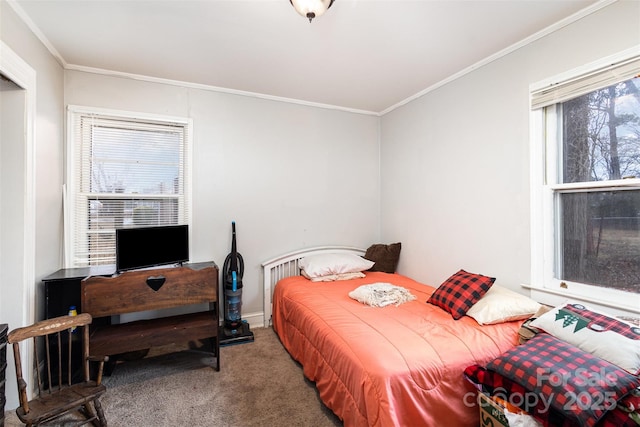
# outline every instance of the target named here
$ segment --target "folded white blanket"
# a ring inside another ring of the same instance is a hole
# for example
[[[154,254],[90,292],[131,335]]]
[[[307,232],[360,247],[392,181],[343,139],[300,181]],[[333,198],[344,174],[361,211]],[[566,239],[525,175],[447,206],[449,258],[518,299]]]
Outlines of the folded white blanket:
[[[365,304],[376,307],[384,307],[391,304],[395,304],[397,306],[405,302],[411,301],[417,299],[407,289],[387,283],[380,282],[372,284],[363,285],[350,292],[348,295],[353,299]]]

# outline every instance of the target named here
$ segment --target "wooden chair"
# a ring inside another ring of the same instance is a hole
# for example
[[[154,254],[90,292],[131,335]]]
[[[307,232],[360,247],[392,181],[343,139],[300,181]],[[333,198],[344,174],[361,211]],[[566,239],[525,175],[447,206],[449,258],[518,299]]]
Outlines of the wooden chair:
[[[92,321],[91,315],[84,313],[76,316],[64,316],[38,322],[30,326],[15,329],[8,334],[8,341],[13,347],[20,405],[16,410],[17,417],[28,426],[36,426],[72,412],[77,411],[83,415],[83,419],[73,418],[72,425],[83,425],[91,422],[97,426],[107,427],[107,423],[98,398],[107,390],[101,382],[105,358],[96,360],[98,367],[95,380],[90,380],[89,327]],[[31,400],[27,399],[29,387],[23,377],[20,353],[20,342],[33,338],[35,356],[36,376],[38,387],[38,395]],[[73,362],[72,342],[81,341],[83,378],[80,383],[72,381]],[[64,426],[70,425],[65,421]]]

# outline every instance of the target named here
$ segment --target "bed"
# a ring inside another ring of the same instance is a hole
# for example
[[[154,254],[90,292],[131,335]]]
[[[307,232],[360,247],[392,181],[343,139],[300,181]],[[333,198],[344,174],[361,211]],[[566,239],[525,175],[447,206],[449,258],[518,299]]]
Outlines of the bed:
[[[479,417],[475,390],[462,376],[465,368],[473,364],[483,365],[517,344],[520,321],[511,321],[498,324],[481,326],[474,319],[465,316],[457,320],[440,308],[426,302],[435,289],[402,275],[380,272],[364,272],[366,277],[341,281],[313,283],[299,274],[300,260],[307,256],[322,253],[346,253],[363,255],[365,250],[349,247],[323,247],[293,252],[263,263],[265,325],[272,324],[283,345],[294,359],[301,364],[305,377],[314,382],[324,403],[343,420],[345,426],[397,426],[418,425],[477,426]],[[409,290],[417,299],[397,305],[373,307],[349,298],[348,293],[364,284],[389,283]]]

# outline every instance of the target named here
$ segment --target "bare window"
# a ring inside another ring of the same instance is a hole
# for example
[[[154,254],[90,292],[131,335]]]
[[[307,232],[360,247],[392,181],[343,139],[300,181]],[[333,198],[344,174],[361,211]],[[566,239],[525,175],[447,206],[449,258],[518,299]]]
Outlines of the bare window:
[[[636,77],[562,102],[546,110],[556,116],[553,121],[561,129],[551,134],[560,136],[556,147],[558,164],[557,185],[553,187],[555,210],[555,275],[562,280],[640,293],[640,190],[624,183],[640,177],[640,78]]]
[[[561,215],[561,239],[559,248],[561,264],[559,265],[560,279],[618,289],[625,291],[640,293],[640,190],[615,192],[611,191],[563,193],[559,195]]]

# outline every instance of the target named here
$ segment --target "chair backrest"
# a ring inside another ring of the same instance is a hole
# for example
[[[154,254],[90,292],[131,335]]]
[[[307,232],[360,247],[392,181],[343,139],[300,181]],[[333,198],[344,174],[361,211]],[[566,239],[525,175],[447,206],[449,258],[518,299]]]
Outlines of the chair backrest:
[[[20,343],[28,339],[33,339],[35,357],[36,377],[38,385],[38,394],[53,393],[71,385],[74,381],[74,369],[78,368],[78,363],[82,360],[82,372],[84,381],[89,381],[89,366],[88,361],[89,345],[89,326],[93,320],[90,314],[84,313],[76,316],[65,316],[44,320],[29,326],[14,329],[8,335],[8,341],[13,347],[20,404],[26,413],[29,412],[26,380],[24,380],[20,354]],[[82,355],[76,354],[80,348]],[[40,369],[42,365],[45,369]]]

